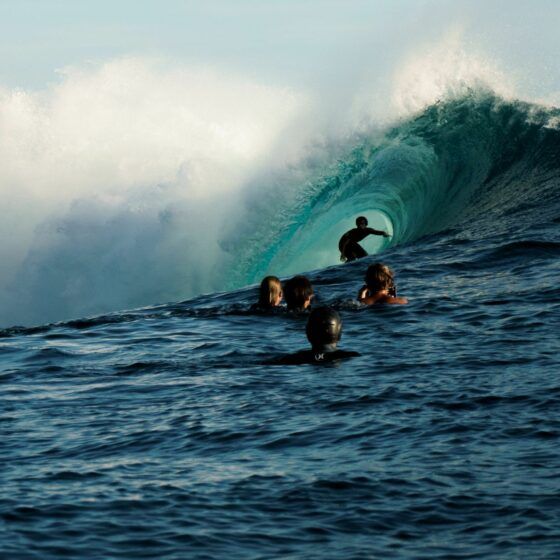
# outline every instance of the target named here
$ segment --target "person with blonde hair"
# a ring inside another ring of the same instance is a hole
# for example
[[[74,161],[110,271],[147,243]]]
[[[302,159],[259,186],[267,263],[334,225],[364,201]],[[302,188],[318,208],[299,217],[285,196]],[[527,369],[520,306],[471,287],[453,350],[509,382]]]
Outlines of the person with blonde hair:
[[[252,307],[263,309],[271,309],[279,306],[283,297],[282,285],[279,279],[275,276],[266,276],[261,282],[259,289],[259,302]]]
[[[365,277],[365,285],[360,289],[357,300],[362,303],[369,305],[380,303],[395,304],[408,304],[407,298],[397,297],[393,271],[388,266],[381,263],[374,263],[368,267]]]

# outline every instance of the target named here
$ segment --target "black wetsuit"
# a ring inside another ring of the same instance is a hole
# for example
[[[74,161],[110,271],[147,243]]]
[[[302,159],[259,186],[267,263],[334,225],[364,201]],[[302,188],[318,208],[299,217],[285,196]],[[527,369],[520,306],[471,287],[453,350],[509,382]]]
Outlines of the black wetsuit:
[[[249,313],[262,314],[271,314],[286,313],[286,307],[281,305],[277,306],[264,306],[259,303],[253,303],[249,309]]]
[[[342,350],[336,349],[332,349],[332,345],[317,349],[305,350],[301,350],[295,353],[282,356],[267,362],[268,365],[292,365],[315,364],[329,363],[343,359],[360,356],[359,352]]]
[[[346,232],[339,240],[339,248],[342,257],[344,257],[346,261],[352,261],[367,256],[368,254],[359,243],[361,241],[370,234],[381,235],[385,235],[384,232],[379,231],[372,228],[360,228],[356,227]]]

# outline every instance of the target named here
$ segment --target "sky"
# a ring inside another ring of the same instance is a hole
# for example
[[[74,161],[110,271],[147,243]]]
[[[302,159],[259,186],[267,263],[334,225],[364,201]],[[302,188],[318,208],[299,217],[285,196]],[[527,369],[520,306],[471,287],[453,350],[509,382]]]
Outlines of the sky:
[[[372,72],[381,72],[399,56],[421,41],[436,40],[452,26],[461,26],[468,42],[499,59],[510,72],[520,65],[526,80],[546,80],[551,90],[557,88],[556,60],[558,53],[557,24],[560,14],[560,3],[555,0],[539,0],[533,3],[499,0],[325,0],[158,0],[0,0],[0,85],[11,88],[40,89],[58,80],[57,72],[66,67],[94,63],[125,55],[153,56],[189,63],[210,64],[240,71],[248,76],[255,75],[276,85],[329,87],[333,82]]]
[[[411,22],[426,2],[384,2],[382,11],[378,10],[377,2],[309,1],[201,1],[103,0],[92,2],[77,0],[0,0],[1,37],[0,42],[0,83],[10,87],[39,88],[56,79],[55,71],[65,67],[126,55],[157,56],[190,63],[212,64],[266,77],[270,80],[291,83],[305,80],[306,75],[316,76],[328,66],[342,66],[362,51],[374,54],[382,48],[378,32],[391,27],[397,13],[401,24],[403,16]]]

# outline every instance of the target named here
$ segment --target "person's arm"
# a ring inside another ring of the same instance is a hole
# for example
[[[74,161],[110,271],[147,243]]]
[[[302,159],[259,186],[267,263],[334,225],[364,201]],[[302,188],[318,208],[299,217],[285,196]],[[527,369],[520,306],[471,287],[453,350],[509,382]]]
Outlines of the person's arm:
[[[386,292],[379,292],[375,294],[370,295],[365,285],[360,291],[358,295],[358,301],[366,305],[370,305],[379,303],[392,304],[408,304],[408,299],[403,297],[396,297],[388,295]]]
[[[371,293],[365,284],[360,290],[358,294],[358,301],[366,305],[370,305],[374,304],[378,302],[383,298],[385,294],[383,292]]]
[[[379,235],[385,237],[391,237],[391,235],[386,232],[381,230],[377,230],[373,228],[367,228],[367,232],[370,234]]]
[[[358,293],[357,300],[361,302],[363,302],[365,298],[366,298],[368,294],[368,290],[367,285],[365,285],[361,287]]]
[[[358,301],[366,305],[371,305],[380,302],[380,300],[379,295],[367,295]]]

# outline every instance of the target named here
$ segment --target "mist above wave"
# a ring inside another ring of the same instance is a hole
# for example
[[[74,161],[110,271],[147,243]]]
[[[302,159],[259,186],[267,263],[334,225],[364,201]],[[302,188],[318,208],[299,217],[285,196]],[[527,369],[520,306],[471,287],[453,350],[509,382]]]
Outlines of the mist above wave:
[[[127,58],[84,69],[67,69],[61,82],[43,92],[0,91],[0,120],[3,131],[0,142],[0,190],[3,200],[0,234],[6,241],[1,250],[0,297],[2,324],[54,319],[179,297],[183,292],[212,291],[220,286],[207,271],[225,256],[219,246],[220,223],[235,216],[235,193],[267,155],[287,124],[293,120],[305,102],[303,96],[207,69],[171,66],[160,61]]]
[[[356,213],[369,213],[373,226],[396,231],[393,243],[418,237],[424,231],[417,224],[433,222],[431,212],[437,197],[418,198],[420,184],[428,185],[438,168],[438,155],[428,143],[417,142],[417,131],[405,132],[426,109],[442,100],[462,99],[474,90],[501,91],[502,76],[491,63],[467,54],[455,37],[404,59],[392,77],[392,88],[381,105],[373,102],[371,84],[362,84],[337,107],[322,105],[320,95],[267,86],[241,77],[203,67],[186,67],[154,59],[124,58],[93,66],[66,69],[60,81],[42,92],[0,89],[0,123],[4,133],[0,138],[0,192],[4,200],[0,230],[5,242],[0,249],[0,325],[35,324],[180,299],[253,282],[265,271],[283,274],[337,264],[336,237],[351,225]],[[440,194],[445,192],[446,174],[442,172]],[[374,252],[386,246],[382,243],[369,248]]]

